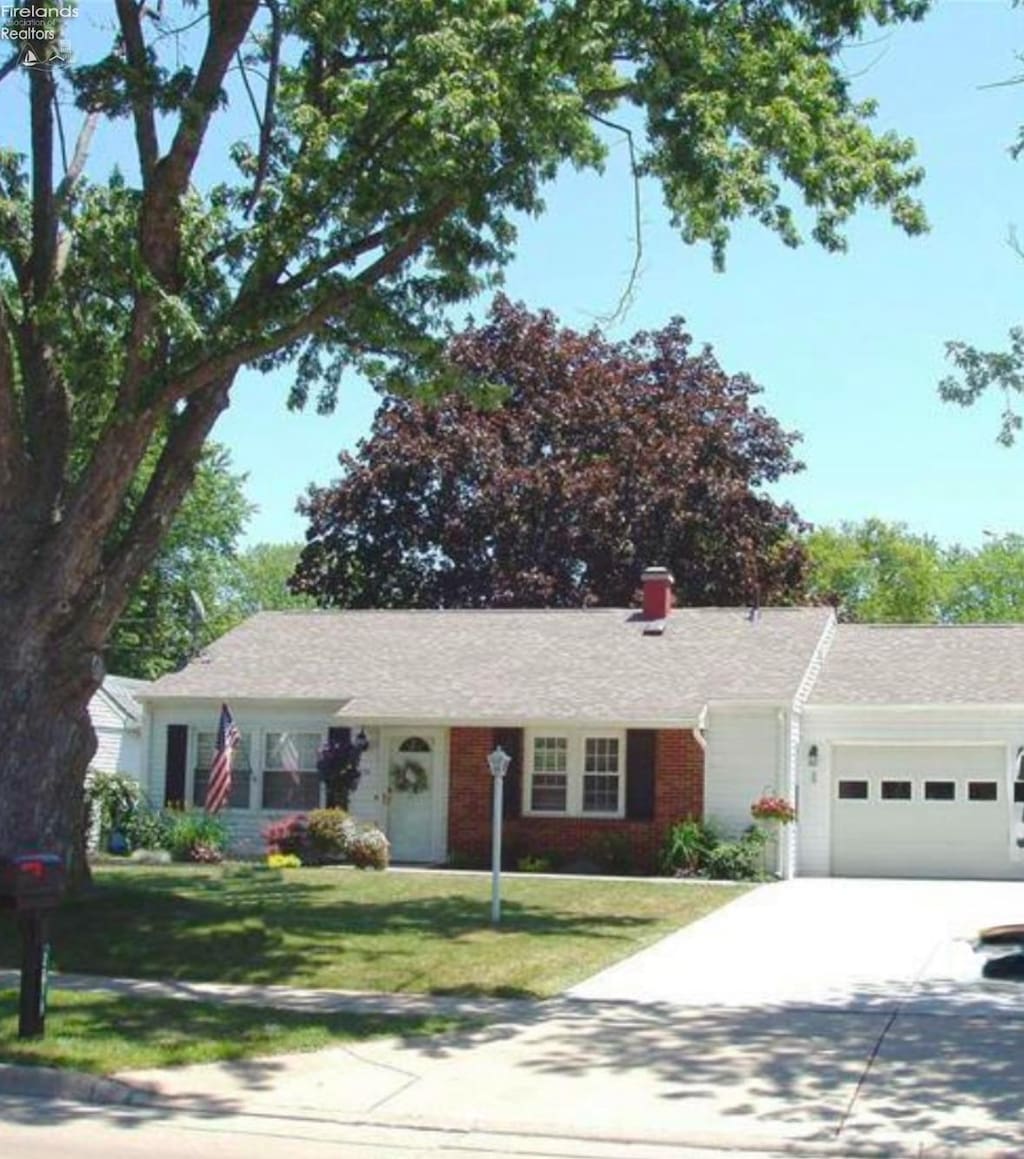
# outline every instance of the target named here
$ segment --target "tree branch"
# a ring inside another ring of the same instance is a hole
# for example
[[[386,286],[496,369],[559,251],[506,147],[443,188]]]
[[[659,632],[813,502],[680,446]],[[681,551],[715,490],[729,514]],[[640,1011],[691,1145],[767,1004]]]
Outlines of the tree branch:
[[[169,152],[158,163],[161,202],[167,203],[180,197],[185,191],[212,115],[216,106],[227,70],[251,25],[259,5],[259,0],[210,0],[210,31],[199,68],[191,91],[186,99]]]
[[[15,389],[16,378],[13,343],[14,329],[6,305],[0,300],[0,512],[10,508],[20,503],[23,492],[26,461],[21,420]]]
[[[257,169],[253,187],[246,210],[247,217],[252,212],[259,198],[266,176],[275,122],[276,99],[282,37],[282,26],[280,9],[278,0],[265,0],[271,13],[271,34],[269,66],[263,115],[260,121],[260,139]]]
[[[643,256],[642,215],[639,172],[633,135],[628,127],[609,120],[595,113],[590,113],[591,118],[600,124],[624,134],[627,142],[633,186],[633,202],[635,237],[634,242],[634,259],[628,279],[615,308],[610,315],[600,320],[606,325],[611,325],[623,319],[632,304]]]
[[[449,195],[421,217],[409,230],[403,240],[342,286],[324,295],[322,299],[289,324],[237,345],[233,349],[216,354],[181,374],[172,376],[174,384],[166,398],[180,400],[234,372],[245,363],[274,352],[311,334],[350,306],[354,297],[395,273],[420,250],[441,223],[456,207],[458,200],[455,195]]]
[[[92,139],[99,119],[99,112],[93,111],[88,114],[77,139],[74,154],[56,193],[57,213],[59,218],[69,201],[86,165],[91,146]],[[70,228],[66,228],[59,238],[56,259],[56,275],[59,279],[64,271],[70,253],[73,235]]]
[[[153,101],[144,82],[150,66],[141,24],[141,10],[134,0],[116,0],[117,13],[124,42],[127,61],[134,75],[131,91],[131,100],[140,168],[144,189],[149,187],[159,155],[159,148]]]
[[[152,563],[166,534],[168,526],[178,511],[193,482],[205,441],[218,417],[229,404],[229,391],[233,376],[227,376],[192,396],[182,413],[172,418],[172,427],[144,495],[127,531],[107,562],[101,587],[93,605],[98,624],[104,634],[113,626],[138,582]]]
[[[20,52],[16,51],[0,66],[0,81],[4,80],[18,65],[20,58]]]
[[[48,69],[35,68],[31,70],[30,83],[32,171],[32,233],[30,271],[33,298],[36,305],[41,304],[52,284],[57,238],[57,223],[53,176],[54,127],[53,121],[54,77]]]

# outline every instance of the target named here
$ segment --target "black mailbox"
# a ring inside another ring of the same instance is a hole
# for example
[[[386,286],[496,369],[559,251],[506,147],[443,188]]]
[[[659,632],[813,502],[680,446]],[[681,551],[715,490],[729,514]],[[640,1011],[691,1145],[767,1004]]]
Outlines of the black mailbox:
[[[19,1038],[41,1037],[45,1031],[46,1000],[49,963],[48,925],[50,911],[59,905],[66,888],[66,872],[64,860],[59,855],[50,853],[29,853],[0,859],[0,908],[14,911],[21,938],[21,970],[19,1004]]]
[[[66,886],[66,871],[63,859],[57,854],[39,853],[0,858],[0,907],[21,911],[56,907],[62,899]]]

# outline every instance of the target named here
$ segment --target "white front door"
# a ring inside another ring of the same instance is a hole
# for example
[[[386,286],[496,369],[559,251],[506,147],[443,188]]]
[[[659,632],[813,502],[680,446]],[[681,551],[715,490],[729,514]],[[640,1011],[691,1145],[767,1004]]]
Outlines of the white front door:
[[[441,768],[439,735],[419,729],[392,733],[388,738],[386,779],[387,789],[387,835],[391,844],[391,858],[395,861],[428,862],[435,859],[435,813],[438,798],[437,785]]]

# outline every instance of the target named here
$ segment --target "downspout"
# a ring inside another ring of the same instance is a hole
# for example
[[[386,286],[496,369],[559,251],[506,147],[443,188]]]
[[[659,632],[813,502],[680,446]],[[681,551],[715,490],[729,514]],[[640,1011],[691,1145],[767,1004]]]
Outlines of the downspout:
[[[708,705],[706,701],[698,713],[697,722],[691,731],[695,741],[705,754],[707,750],[706,733],[706,729],[708,709]]]

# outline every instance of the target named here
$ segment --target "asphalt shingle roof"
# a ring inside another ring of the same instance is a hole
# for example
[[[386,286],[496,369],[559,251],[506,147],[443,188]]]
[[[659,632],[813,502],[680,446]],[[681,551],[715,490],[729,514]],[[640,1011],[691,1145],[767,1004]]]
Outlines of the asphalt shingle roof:
[[[692,722],[708,700],[792,701],[832,613],[824,608],[764,609],[752,620],[744,608],[675,609],[660,636],[645,636],[639,612],[625,609],[266,612],[258,614],[222,638],[181,672],[163,677],[149,688],[147,699],[184,698],[336,701],[343,718],[495,723],[524,721]]]
[[[103,680],[102,689],[122,712],[126,716],[136,721],[141,720],[143,712],[142,706],[136,696],[145,692],[150,686],[150,682],[143,680],[114,675],[108,675]]]
[[[821,674],[810,696],[810,704],[880,704],[903,705],[954,704],[1024,704],[1024,624],[945,626],[839,625]]]

